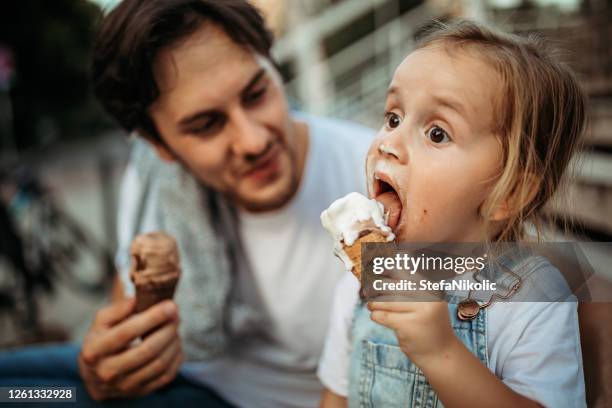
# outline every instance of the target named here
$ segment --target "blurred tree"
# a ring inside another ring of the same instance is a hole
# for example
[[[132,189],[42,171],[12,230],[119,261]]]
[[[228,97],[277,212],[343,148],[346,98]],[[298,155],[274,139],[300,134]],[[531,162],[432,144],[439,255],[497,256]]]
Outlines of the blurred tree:
[[[101,10],[97,5],[85,0],[21,0],[17,1],[4,1],[0,7],[0,43],[12,50],[16,72],[10,94],[13,112],[14,143],[19,150],[38,145],[49,143],[59,138],[67,138],[94,132],[91,128],[106,123],[101,110],[94,102],[89,90],[89,56],[97,22],[101,15]]]

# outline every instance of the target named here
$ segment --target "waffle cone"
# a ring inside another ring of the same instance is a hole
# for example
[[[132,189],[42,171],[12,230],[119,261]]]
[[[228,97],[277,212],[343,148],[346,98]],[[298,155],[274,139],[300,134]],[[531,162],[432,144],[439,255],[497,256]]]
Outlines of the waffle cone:
[[[172,299],[174,294],[178,279],[170,280],[161,284],[136,286],[136,312],[144,311],[153,305],[167,299]]]
[[[388,242],[387,237],[379,231],[371,231],[357,239],[352,246],[344,246],[344,250],[347,255],[351,260],[353,264],[352,272],[361,283],[362,270],[361,247],[363,243],[370,242]]]

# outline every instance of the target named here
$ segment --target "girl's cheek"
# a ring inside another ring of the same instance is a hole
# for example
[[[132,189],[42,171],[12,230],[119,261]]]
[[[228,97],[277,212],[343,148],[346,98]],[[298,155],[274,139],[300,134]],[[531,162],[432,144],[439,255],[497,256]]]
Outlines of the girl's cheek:
[[[377,157],[378,158],[376,146],[376,142],[374,142],[370,148],[366,157],[365,169],[366,171],[366,183],[369,197],[372,198],[374,193],[373,188],[373,182],[374,178],[373,174],[375,170]]]
[[[368,150],[367,156],[369,160],[369,158],[375,156],[378,152],[378,147],[383,141],[383,136],[382,138],[383,132],[379,131],[375,137]]]

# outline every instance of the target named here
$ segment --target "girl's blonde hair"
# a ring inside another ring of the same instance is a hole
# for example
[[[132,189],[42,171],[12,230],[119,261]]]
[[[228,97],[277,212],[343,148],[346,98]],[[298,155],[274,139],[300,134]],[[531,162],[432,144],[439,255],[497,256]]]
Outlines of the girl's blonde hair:
[[[476,22],[461,20],[448,23],[436,22],[423,31],[417,41],[417,49],[437,45],[445,46],[449,52],[458,48],[476,51],[501,77],[502,93],[497,102],[494,124],[495,134],[499,135],[503,150],[502,168],[488,197],[481,207],[481,214],[488,221],[498,208],[505,208],[508,215],[491,241],[498,242],[522,241],[526,238],[525,225],[528,221],[533,223],[540,238],[544,207],[560,186],[569,163],[573,155],[579,148],[586,125],[586,98],[570,68],[559,60],[556,52],[546,45],[540,37],[533,35],[522,37],[501,32]]]

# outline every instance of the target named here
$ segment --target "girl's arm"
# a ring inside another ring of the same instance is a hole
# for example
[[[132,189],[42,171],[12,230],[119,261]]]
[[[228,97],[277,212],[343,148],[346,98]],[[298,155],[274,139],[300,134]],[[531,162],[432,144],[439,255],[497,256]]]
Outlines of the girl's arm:
[[[507,407],[542,407],[539,404],[513,391],[499,379],[473,354],[457,339],[449,347],[446,352],[432,355],[419,361],[419,366],[446,408],[461,407],[469,407],[473,408],[494,406],[498,408]]]
[[[358,294],[360,285],[359,281],[349,272],[345,272],[335,288],[334,300],[330,317],[330,322],[321,358],[317,372],[318,377],[325,388],[320,401],[320,407],[328,408],[347,407],[347,399],[341,395],[348,395],[348,383],[351,348],[351,330],[354,310],[359,298]]]
[[[449,408],[458,407],[482,408],[494,406],[498,408],[531,407],[540,407],[537,403],[513,391],[499,379],[468,350],[455,335],[451,326],[447,305],[443,302],[369,302],[368,307],[371,311],[371,320],[395,331],[401,349],[424,374],[444,405]]]
[[[323,393],[320,401],[319,408],[345,408],[348,406],[347,399],[333,392],[326,388]]]

